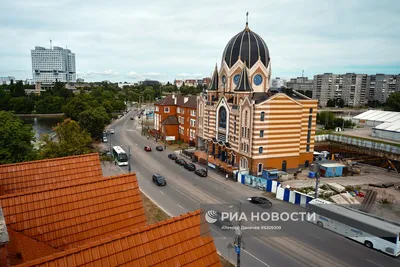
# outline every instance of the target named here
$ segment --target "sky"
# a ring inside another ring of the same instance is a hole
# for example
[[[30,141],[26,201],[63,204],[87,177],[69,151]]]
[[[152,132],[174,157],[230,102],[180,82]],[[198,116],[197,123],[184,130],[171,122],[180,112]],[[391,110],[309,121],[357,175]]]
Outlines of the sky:
[[[32,78],[30,50],[37,46],[50,47],[50,38],[54,46],[67,47],[75,53],[78,77],[90,81],[133,82],[146,79],[155,79],[166,82],[178,79],[210,77],[216,63],[220,66],[223,50],[230,39],[245,28],[246,12],[249,12],[249,27],[264,39],[269,49],[272,68],[272,77],[291,78],[303,75],[308,77],[325,72],[342,73],[352,72],[370,74],[381,73],[400,74],[400,0],[303,0],[213,1],[205,0],[201,1],[157,0],[146,1],[124,0],[14,0],[2,2],[0,9],[0,77],[13,76],[19,79]]]

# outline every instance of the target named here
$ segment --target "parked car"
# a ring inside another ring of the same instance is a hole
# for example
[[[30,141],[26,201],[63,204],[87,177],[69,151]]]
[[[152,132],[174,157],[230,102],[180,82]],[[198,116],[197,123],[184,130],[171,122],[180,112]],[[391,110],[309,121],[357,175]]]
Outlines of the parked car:
[[[248,200],[249,202],[257,205],[263,208],[267,208],[272,206],[272,204],[267,198],[263,197],[252,197],[248,198]]]
[[[154,174],[152,177],[152,179],[153,183],[154,183],[159,186],[165,186],[167,183],[166,179],[162,176],[159,174]]]
[[[108,141],[107,137],[105,136],[103,136],[102,141],[105,143],[109,142]]]
[[[151,147],[150,146],[146,146],[145,145],[144,150],[148,152],[152,151]]]
[[[177,162],[177,164],[182,166],[186,165],[186,161],[182,159],[178,159],[178,157],[175,161],[176,164]]]
[[[159,151],[163,151],[163,147],[161,146],[156,146],[156,150]]]
[[[196,169],[195,172],[195,174],[201,177],[206,177],[207,175],[207,173],[205,169]]]
[[[130,116],[130,120],[133,120],[135,118],[131,117]]]
[[[114,134],[114,132],[115,134],[114,129],[111,129],[109,130],[110,134]]]
[[[168,158],[172,160],[176,160],[177,159],[177,155],[175,154],[170,154],[169,153]]]
[[[196,170],[196,166],[192,163],[188,163],[184,165],[184,168],[190,171],[195,171]]]

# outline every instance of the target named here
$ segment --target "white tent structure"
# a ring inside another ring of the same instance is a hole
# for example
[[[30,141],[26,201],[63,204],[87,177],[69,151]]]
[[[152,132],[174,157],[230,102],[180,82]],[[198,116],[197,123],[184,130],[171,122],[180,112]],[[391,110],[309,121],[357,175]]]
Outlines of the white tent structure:
[[[400,112],[396,112],[376,110],[370,110],[353,117],[353,122],[358,124],[372,127],[372,136],[374,137],[396,141],[400,141]]]

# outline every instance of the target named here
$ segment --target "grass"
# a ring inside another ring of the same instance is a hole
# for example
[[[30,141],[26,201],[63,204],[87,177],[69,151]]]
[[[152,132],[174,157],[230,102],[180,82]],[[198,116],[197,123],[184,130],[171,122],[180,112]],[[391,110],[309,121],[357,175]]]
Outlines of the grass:
[[[166,220],[170,218],[171,217],[167,214],[146,196],[142,193],[141,192],[141,197],[145,213],[147,220],[147,224],[151,224]],[[221,265],[224,267],[233,267],[235,266],[221,256],[219,256],[220,258]]]
[[[319,135],[330,134],[334,131],[332,130],[327,130],[320,129],[316,130],[316,131],[315,135]]]

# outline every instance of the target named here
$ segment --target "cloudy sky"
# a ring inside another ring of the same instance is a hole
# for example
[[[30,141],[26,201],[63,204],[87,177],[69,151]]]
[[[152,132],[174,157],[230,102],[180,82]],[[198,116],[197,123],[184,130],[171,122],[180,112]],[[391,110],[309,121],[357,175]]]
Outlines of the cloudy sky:
[[[49,47],[49,39],[53,40],[53,46],[67,47],[75,53],[78,76],[89,81],[109,80],[114,81],[135,81],[148,78],[164,81],[185,78],[210,76],[216,62],[220,65],[221,57],[226,44],[233,36],[245,27],[245,13],[249,12],[249,27],[264,39],[270,50],[273,77],[277,76],[286,78],[300,76],[303,69],[306,76],[327,72],[340,73],[351,72],[400,74],[400,0],[310,0],[208,1],[151,0],[145,1],[121,0],[14,0],[2,2],[0,9],[0,76],[14,76],[18,79],[32,78],[30,51],[35,46]]]

